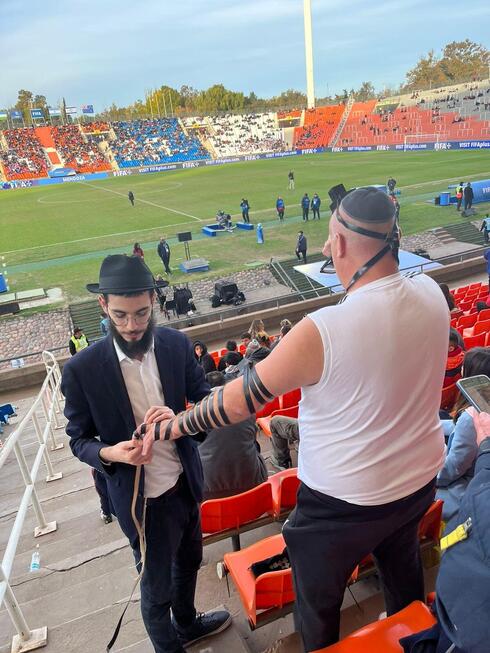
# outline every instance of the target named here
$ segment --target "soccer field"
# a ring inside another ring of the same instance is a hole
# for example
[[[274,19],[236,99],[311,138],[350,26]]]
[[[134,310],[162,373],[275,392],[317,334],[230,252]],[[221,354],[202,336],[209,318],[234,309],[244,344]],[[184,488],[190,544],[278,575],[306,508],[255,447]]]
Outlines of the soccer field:
[[[59,286],[63,288],[68,298],[85,297],[85,282],[96,280],[101,259],[108,253],[131,252],[134,241],[139,241],[145,252],[145,259],[155,273],[160,272],[161,265],[155,251],[159,235],[166,234],[170,240],[174,271],[183,256],[183,246],[172,239],[178,231],[192,230],[195,241],[191,243],[192,256],[205,256],[210,262],[210,274],[223,275],[244,268],[248,262],[268,262],[271,256],[287,258],[293,255],[296,233],[301,224],[308,238],[310,251],[319,250],[326,238],[327,221],[301,223],[299,202],[304,192],[318,192],[323,201],[323,217],[327,216],[329,200],[327,192],[332,185],[342,183],[348,187],[384,182],[393,175],[401,191],[401,224],[405,235],[462,220],[453,208],[438,208],[425,201],[446,189],[449,183],[490,177],[490,152],[476,151],[339,153],[301,156],[287,159],[264,160],[126,177],[116,177],[100,181],[72,183],[0,193],[0,253],[5,256],[12,290]],[[252,222],[264,222],[266,243],[258,246],[254,233],[237,231],[211,239],[201,237],[201,227],[213,221],[218,208],[238,217],[241,197],[248,197]],[[278,194],[284,198],[286,205],[286,222],[278,224],[274,207]],[[296,190],[287,191],[287,174],[290,168],[295,172]],[[173,281],[196,279],[195,275],[182,275],[176,271]],[[126,197],[129,190],[134,192],[136,203],[133,208]],[[479,205],[479,214],[488,209],[488,205]]]

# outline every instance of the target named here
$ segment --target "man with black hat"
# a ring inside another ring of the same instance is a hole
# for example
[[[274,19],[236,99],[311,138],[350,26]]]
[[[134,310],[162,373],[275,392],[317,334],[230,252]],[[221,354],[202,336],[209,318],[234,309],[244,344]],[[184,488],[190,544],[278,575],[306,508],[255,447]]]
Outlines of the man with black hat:
[[[172,274],[169,264],[170,258],[171,253],[169,244],[164,236],[162,236],[158,244],[157,249],[158,256],[161,258],[166,274]]]
[[[202,544],[199,503],[202,499],[203,474],[196,442],[188,437],[178,442],[160,442],[147,457],[131,435],[141,423],[151,424],[157,417],[170,416],[186,407],[186,399],[195,402],[205,397],[210,389],[202,370],[196,362],[189,339],[179,331],[163,327],[155,328],[153,317],[154,281],[151,272],[141,258],[114,254],[103,261],[98,284],[89,284],[86,289],[99,295],[99,304],[110,320],[108,336],[74,356],[63,370],[62,390],[66,399],[65,414],[68,421],[66,429],[74,455],[104,475],[107,482],[109,497],[122,530],[129,539],[139,568],[143,564],[141,587],[141,607],[144,623],[156,653],[183,653],[185,645],[225,629],[232,619],[226,611],[198,614],[193,606],[197,575],[202,557]],[[150,409],[157,405],[169,408]],[[132,517],[132,502],[136,513]]]
[[[179,416],[163,418],[160,428],[169,439],[189,434],[192,423],[227,424],[239,422],[272,398],[301,386],[302,398],[298,419],[300,439],[297,505],[282,530],[291,559],[296,596],[296,625],[308,653],[338,641],[341,606],[348,579],[357,565],[371,552],[379,569],[388,616],[417,600],[424,600],[424,585],[417,533],[419,521],[434,500],[436,475],[444,460],[444,440],[438,416],[440,393],[446,365],[449,313],[438,285],[424,273],[410,278],[400,275],[394,252],[396,245],[395,205],[384,191],[370,187],[353,190],[334,202],[324,254],[332,258],[338,278],[347,291],[343,301],[310,314],[294,327],[265,360],[244,371],[243,377],[227,384],[216,400],[207,399]],[[150,424],[143,440],[143,452],[150,452],[156,428]]]

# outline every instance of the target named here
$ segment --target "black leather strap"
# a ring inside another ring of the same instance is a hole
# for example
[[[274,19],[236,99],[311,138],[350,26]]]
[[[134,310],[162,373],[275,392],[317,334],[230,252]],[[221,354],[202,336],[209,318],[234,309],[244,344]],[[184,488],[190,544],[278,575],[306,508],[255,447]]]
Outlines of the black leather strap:
[[[184,428],[184,414],[183,412],[178,415],[178,424],[179,432],[184,435],[186,434]]]
[[[217,392],[218,407],[218,411],[224,424],[229,425],[230,421],[228,417],[224,408],[224,389],[225,388],[221,387],[220,388]]]
[[[188,411],[188,420],[192,427],[194,433],[193,434],[197,433],[202,430],[201,429],[196,420],[195,415],[195,408],[193,408]]]
[[[205,399],[207,400],[206,407],[209,413],[209,415],[214,423],[215,427],[218,427],[221,423],[218,417],[214,408],[214,393],[210,395]]]
[[[253,367],[251,371],[251,376],[258,388],[261,393],[265,399],[269,401],[273,399],[274,395],[268,390],[262,382],[255,367]]]
[[[370,259],[354,274],[346,288],[345,287],[346,292],[371,268],[387,254],[387,253],[392,251],[392,248],[390,244],[387,244],[374,256]]]
[[[204,424],[203,426],[203,420],[201,411],[204,400],[194,406],[194,418],[196,423],[199,428],[199,431],[206,431],[208,427]]]
[[[167,441],[171,439],[171,433],[175,418],[171,420],[169,420],[165,429],[164,437],[163,439]]]
[[[251,384],[250,379],[250,367],[247,365],[244,370],[243,377],[243,390],[248,409],[251,414],[255,413],[255,407],[251,396],[250,389]]]
[[[154,435],[154,440],[156,441],[160,440],[160,434],[161,424],[160,422],[156,422],[155,424]]]

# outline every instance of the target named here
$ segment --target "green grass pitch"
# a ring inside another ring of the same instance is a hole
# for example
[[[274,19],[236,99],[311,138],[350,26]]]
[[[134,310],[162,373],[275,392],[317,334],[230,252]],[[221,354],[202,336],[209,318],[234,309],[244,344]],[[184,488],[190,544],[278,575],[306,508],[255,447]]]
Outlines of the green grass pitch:
[[[271,256],[287,258],[293,254],[297,229],[303,227],[308,238],[310,251],[320,250],[327,234],[328,188],[341,181],[347,187],[385,182],[389,176],[394,176],[401,191],[401,224],[405,235],[462,220],[453,208],[438,208],[425,202],[446,188],[450,182],[490,178],[490,152],[474,151],[344,153],[312,155],[284,159],[264,160],[127,177],[117,177],[99,181],[66,184],[0,193],[0,254],[5,257],[12,290],[61,286],[70,300],[86,297],[85,283],[96,280],[101,260],[108,253],[131,252],[134,241],[140,242],[145,252],[145,259],[156,275],[162,269],[156,253],[157,240],[162,233],[170,238],[175,281],[192,280],[200,277],[181,274],[175,269],[184,255],[183,246],[172,239],[178,231],[191,230],[195,239],[191,244],[191,255],[205,257],[211,262],[210,274],[224,276],[253,262],[268,262]],[[242,196],[250,201],[252,221],[264,223],[266,244],[258,246],[254,233],[237,231],[211,239],[200,237],[202,225],[213,222],[217,209],[222,209],[237,217]],[[318,192],[323,201],[321,221],[303,225],[300,218],[300,200],[304,192]],[[285,199],[287,221],[278,224],[274,207],[278,194]],[[296,190],[287,191],[287,174],[290,168],[295,172]],[[129,190],[135,193],[136,204],[133,208],[126,197]],[[489,208],[488,204],[476,206],[480,214]]]

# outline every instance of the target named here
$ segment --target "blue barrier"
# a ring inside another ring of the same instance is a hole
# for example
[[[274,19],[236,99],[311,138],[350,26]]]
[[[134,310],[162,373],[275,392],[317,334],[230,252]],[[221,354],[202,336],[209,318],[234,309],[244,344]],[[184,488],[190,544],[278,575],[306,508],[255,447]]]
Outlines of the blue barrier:
[[[250,223],[238,222],[236,224],[237,228],[241,230],[252,231],[254,230],[254,225]]]

